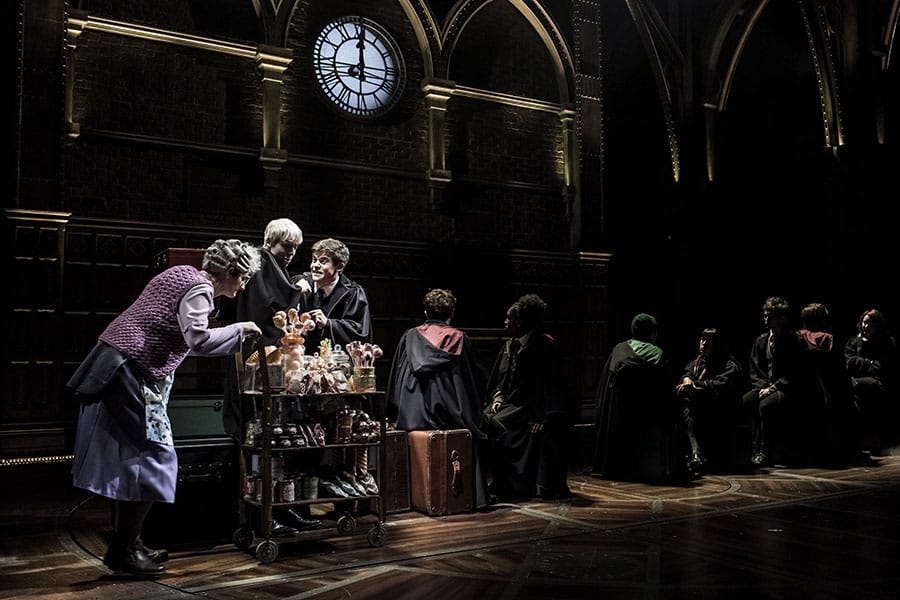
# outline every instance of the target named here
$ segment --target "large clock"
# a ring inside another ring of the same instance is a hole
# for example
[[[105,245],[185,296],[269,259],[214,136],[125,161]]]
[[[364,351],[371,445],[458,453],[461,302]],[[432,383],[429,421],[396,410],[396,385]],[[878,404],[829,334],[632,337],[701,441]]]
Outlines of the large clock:
[[[327,24],[315,40],[313,61],[316,77],[327,98],[343,113],[360,118],[370,118],[384,113],[396,103],[402,93],[405,81],[405,66],[402,55],[396,43],[386,30],[371,20],[360,16],[346,16],[334,20]]]

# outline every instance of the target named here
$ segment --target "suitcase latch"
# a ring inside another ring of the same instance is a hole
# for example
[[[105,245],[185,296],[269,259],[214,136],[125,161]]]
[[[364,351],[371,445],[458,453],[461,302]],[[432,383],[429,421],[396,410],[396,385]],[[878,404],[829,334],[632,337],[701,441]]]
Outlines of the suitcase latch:
[[[452,450],[450,455],[453,474],[450,487],[454,496],[459,496],[462,492],[461,461],[457,450]]]

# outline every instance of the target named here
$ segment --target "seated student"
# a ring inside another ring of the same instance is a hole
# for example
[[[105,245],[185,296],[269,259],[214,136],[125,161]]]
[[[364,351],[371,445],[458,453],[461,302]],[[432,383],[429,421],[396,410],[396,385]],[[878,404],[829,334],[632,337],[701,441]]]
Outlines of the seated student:
[[[852,377],[853,396],[863,427],[862,435],[864,446],[873,453],[881,453],[885,448],[898,442],[898,419],[900,415],[900,400],[897,396],[897,381],[898,355],[896,343],[889,329],[885,315],[877,309],[868,309],[861,314],[857,325],[858,333],[846,342],[844,352],[848,374]]]
[[[786,425],[788,416],[796,416],[802,405],[802,395],[801,382],[803,374],[805,344],[793,329],[788,328],[789,303],[780,297],[769,297],[763,305],[763,321],[767,330],[754,341],[750,354],[749,373],[752,388],[742,396],[743,407],[750,412],[753,434],[752,465],[763,466],[771,464],[776,427]]]
[[[498,355],[488,381],[488,404],[484,411],[491,444],[491,492],[500,500],[526,499],[539,496],[544,499],[568,498],[570,494],[567,484],[567,466],[564,448],[569,425],[567,398],[560,354],[555,340],[541,330],[548,305],[537,294],[526,294],[519,298],[507,311],[505,327],[509,337]]]
[[[708,458],[712,458],[713,463],[722,466],[727,462],[729,443],[723,443],[731,439],[740,402],[739,386],[741,382],[742,372],[741,366],[729,352],[723,333],[716,328],[706,328],[701,332],[698,356],[686,365],[680,381],[675,388],[676,395],[681,401],[682,417],[690,448],[687,466],[689,471],[696,476],[703,472]],[[714,448],[713,456],[707,455],[706,448]]]
[[[467,429],[473,434],[474,503],[476,508],[483,508],[489,504],[486,478],[482,467],[481,448],[486,436],[480,429],[482,404],[475,377],[476,369],[474,352],[466,333],[449,325],[455,311],[456,299],[451,290],[433,289],[426,293],[423,301],[426,323],[407,330],[398,344],[393,359],[387,389],[389,419],[397,430],[407,431]]]
[[[816,453],[818,459],[827,461],[851,458],[856,447],[852,441],[854,413],[850,410],[851,395],[850,380],[842,358],[834,346],[830,315],[826,306],[820,303],[810,303],[800,311],[801,327],[797,334],[806,342],[807,375],[804,379],[806,386],[806,437],[804,447]]]
[[[600,374],[595,420],[597,439],[593,462],[593,474],[604,478],[645,479],[663,479],[673,475],[664,468],[667,458],[661,453],[668,453],[668,442],[675,429],[675,413],[668,359],[662,349],[656,345],[658,330],[656,318],[641,312],[631,321],[631,338],[614,346]]]

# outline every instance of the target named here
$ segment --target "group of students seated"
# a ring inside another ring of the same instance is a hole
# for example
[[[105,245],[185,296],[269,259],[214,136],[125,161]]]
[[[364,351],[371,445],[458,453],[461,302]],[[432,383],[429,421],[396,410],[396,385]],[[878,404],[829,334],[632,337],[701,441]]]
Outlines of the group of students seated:
[[[597,435],[591,472],[606,478],[664,479],[736,466],[734,442],[749,427],[750,447],[746,458],[757,467],[802,458],[833,462],[852,460],[863,450],[876,453],[898,442],[900,431],[895,387],[896,347],[882,312],[872,308],[860,316],[857,334],[847,340],[842,352],[836,347],[826,306],[812,303],[800,312],[801,329],[790,328],[790,307],[785,300],[771,296],[762,307],[765,332],[755,340],[745,363],[731,355],[723,333],[714,327],[702,330],[697,356],[678,374],[657,342],[658,328],[655,317],[643,313],[633,317],[631,338],[614,346],[600,376],[595,417]],[[569,401],[557,344],[542,328],[547,304],[535,294],[525,294],[508,308],[505,324],[507,337],[495,361],[487,388],[477,381],[475,360],[470,342],[462,331],[450,325],[457,303],[451,290],[433,289],[423,297],[424,322],[406,332],[397,347],[386,388],[390,423],[400,430],[469,429],[475,441],[475,507],[487,507],[495,499],[567,497],[566,464],[571,461]],[[352,340],[372,341],[371,319],[365,290],[342,273],[350,255],[345,245],[334,239],[315,243],[309,273],[292,277],[286,270],[303,238],[298,226],[287,218],[270,222],[261,251],[263,268],[237,297],[236,320],[248,319],[260,323],[266,343],[277,343],[277,332],[269,334],[269,316],[277,308],[305,302],[315,316],[315,327],[308,335],[307,352],[315,351],[318,334],[344,346]],[[228,423],[239,437],[239,418]]]
[[[507,309],[504,325],[507,338],[501,347],[489,375],[485,395],[478,382],[474,351],[466,334],[450,324],[457,303],[452,290],[434,289],[427,292],[423,300],[425,323],[407,330],[393,355],[390,376],[386,387],[390,424],[400,430],[411,431],[468,429],[473,436],[474,506],[483,510],[495,502],[536,498],[559,499],[568,497],[566,437],[570,423],[567,408],[567,392],[556,341],[542,329],[547,304],[536,294],[524,294]]]
[[[800,329],[790,327],[790,306],[783,298],[769,297],[762,308],[765,331],[754,340],[747,361],[747,371],[728,349],[723,333],[714,327],[701,331],[698,354],[675,379],[664,351],[656,345],[658,332],[656,319],[643,313],[633,318],[631,339],[614,346],[600,378],[596,416],[597,436],[592,472],[604,478],[657,479],[698,476],[711,469],[725,469],[740,465],[740,432],[749,424],[749,463],[756,468],[782,463],[844,464],[883,452],[900,441],[900,400],[896,396],[897,349],[883,312],[869,308],[859,317],[856,333],[840,348],[832,334],[829,310],[820,303],[809,304],[800,311]]]

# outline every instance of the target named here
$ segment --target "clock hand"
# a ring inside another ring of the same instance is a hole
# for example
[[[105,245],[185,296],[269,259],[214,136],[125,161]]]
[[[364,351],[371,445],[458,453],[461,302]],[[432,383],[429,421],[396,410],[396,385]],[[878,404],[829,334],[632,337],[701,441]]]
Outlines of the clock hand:
[[[359,70],[358,77],[360,81],[365,81],[365,62],[364,58],[365,40],[365,31],[364,26],[361,21],[358,26],[358,41],[356,45],[359,50],[359,61],[358,66]]]

